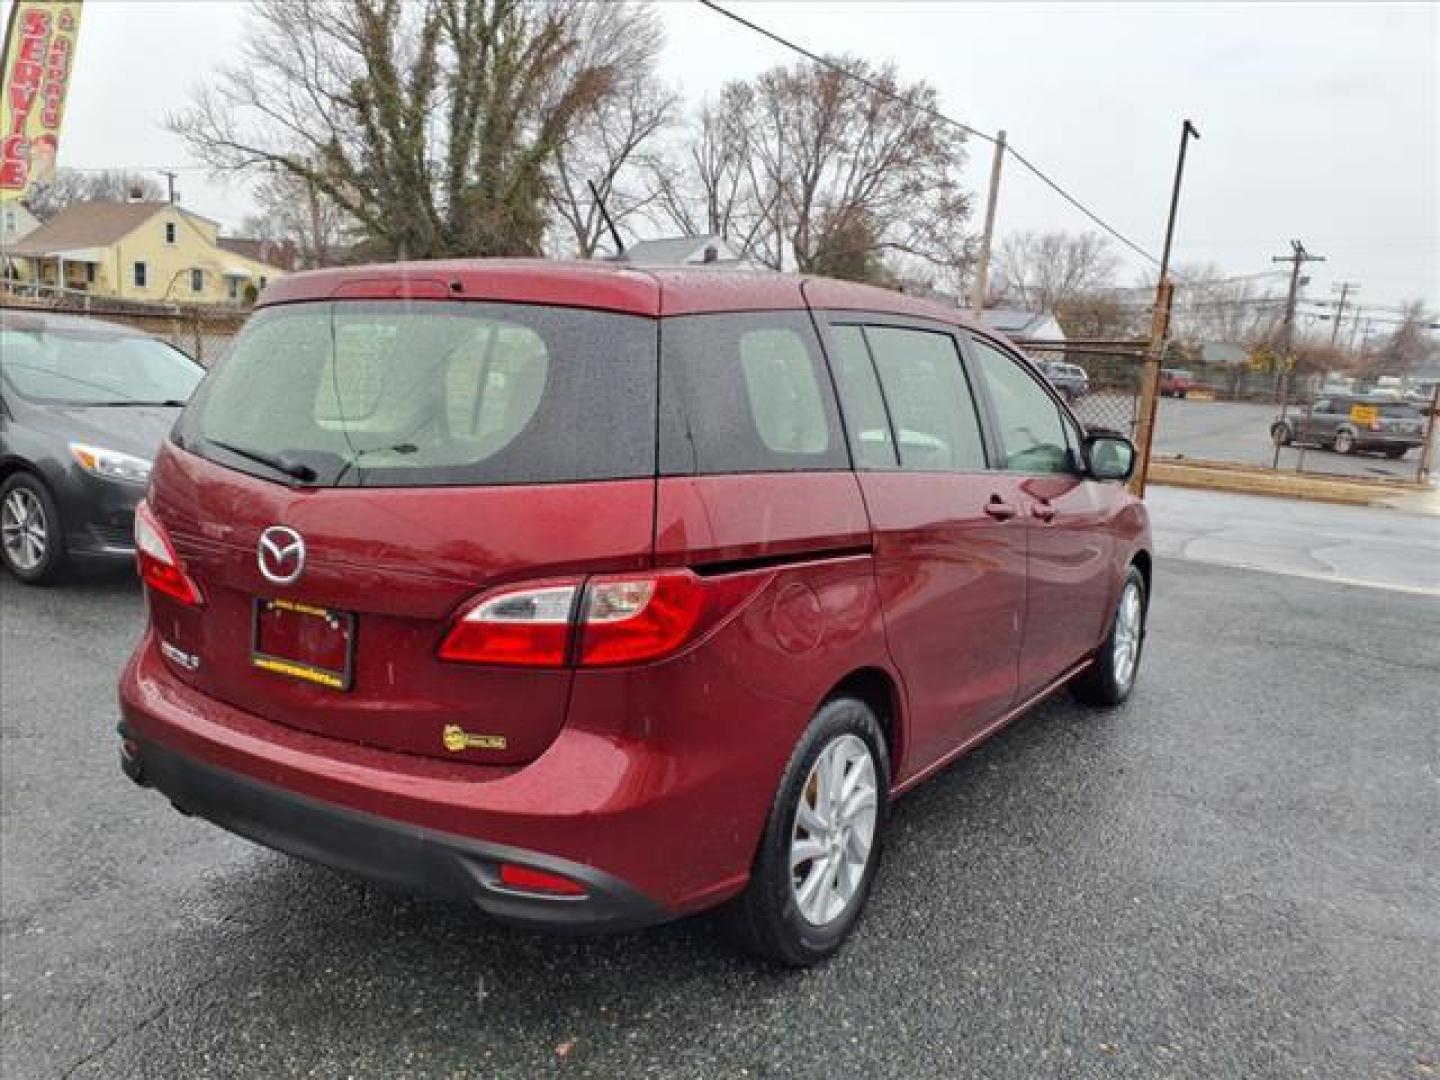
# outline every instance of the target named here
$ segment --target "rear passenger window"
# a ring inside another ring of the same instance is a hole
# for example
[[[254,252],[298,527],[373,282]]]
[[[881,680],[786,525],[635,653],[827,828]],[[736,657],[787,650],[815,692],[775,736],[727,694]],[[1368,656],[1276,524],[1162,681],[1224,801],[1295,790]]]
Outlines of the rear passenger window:
[[[864,330],[880,379],[898,447],[901,468],[910,471],[968,471],[987,468],[978,416],[954,338],[947,333],[868,325]]]
[[[895,468],[897,460],[889,421],[879,384],[861,328],[847,325],[831,327],[831,340],[833,344],[832,369],[837,383],[841,406],[856,468],[869,469]]]
[[[676,317],[661,322],[660,433],[660,472],[673,475],[845,469],[849,463],[839,431],[836,406],[809,316],[801,311]]]

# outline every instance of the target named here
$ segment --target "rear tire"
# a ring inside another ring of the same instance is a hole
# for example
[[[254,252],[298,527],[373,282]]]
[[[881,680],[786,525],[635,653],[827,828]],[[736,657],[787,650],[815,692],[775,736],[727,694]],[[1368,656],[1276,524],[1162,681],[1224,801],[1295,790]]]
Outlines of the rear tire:
[[[768,817],[747,889],[721,912],[727,935],[743,949],[770,962],[793,967],[813,966],[835,954],[858,922],[879,864],[883,828],[888,807],[890,769],[884,735],[871,706],[855,698],[841,697],[825,702],[807,727],[786,767]],[[840,774],[823,771],[840,759]]]
[[[58,508],[46,485],[32,473],[18,472],[11,475],[0,487],[0,559],[16,578],[29,585],[42,586],[53,584],[63,573],[67,555],[62,524]]]
[[[1341,430],[1336,435],[1333,445],[1334,452],[1343,455],[1348,455],[1354,452],[1356,445],[1355,435],[1351,432],[1346,430]]]
[[[1070,685],[1071,694],[1079,701],[1089,705],[1112,707],[1123,703],[1131,693],[1137,676],[1143,650],[1148,603],[1144,576],[1137,566],[1130,565],[1112,620],[1111,628],[1091,667],[1079,675]]]
[[[1403,458],[1408,451],[1408,448],[1392,448],[1385,451],[1385,456],[1392,460],[1397,460]]]

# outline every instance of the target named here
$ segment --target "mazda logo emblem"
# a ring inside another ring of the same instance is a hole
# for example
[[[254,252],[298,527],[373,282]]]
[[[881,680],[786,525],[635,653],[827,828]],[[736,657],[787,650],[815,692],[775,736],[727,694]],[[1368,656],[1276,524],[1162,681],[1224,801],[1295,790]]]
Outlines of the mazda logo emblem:
[[[283,526],[271,526],[262,533],[259,540],[257,558],[259,568],[263,576],[270,582],[283,585],[293,583],[301,574],[305,565],[306,551],[303,537],[293,529]]]

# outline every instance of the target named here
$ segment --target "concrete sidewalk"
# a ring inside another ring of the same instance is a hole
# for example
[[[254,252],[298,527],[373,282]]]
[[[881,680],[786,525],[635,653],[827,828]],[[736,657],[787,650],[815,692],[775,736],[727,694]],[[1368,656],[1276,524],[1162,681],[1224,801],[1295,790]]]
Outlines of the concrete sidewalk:
[[[1440,596],[1440,518],[1399,508],[1361,507],[1209,491],[1152,486],[1147,493],[1158,555],[1343,583]],[[1434,493],[1414,497],[1436,499]]]

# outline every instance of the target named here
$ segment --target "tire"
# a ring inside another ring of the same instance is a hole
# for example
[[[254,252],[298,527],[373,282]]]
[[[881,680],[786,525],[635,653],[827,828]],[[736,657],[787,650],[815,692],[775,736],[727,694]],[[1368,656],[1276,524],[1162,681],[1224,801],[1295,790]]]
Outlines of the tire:
[[[1397,460],[1403,458],[1408,451],[1408,448],[1390,448],[1385,451],[1385,456],[1392,460]]]
[[[1177,392],[1176,396],[1181,400],[1186,399],[1188,392],[1183,390]]]
[[[57,581],[64,569],[67,555],[62,524],[58,508],[46,485],[35,474],[17,471],[0,486],[0,559],[12,575],[28,585],[45,586]]]
[[[1332,446],[1334,451],[1339,454],[1346,455],[1354,453],[1356,446],[1356,439],[1354,433],[1343,429],[1336,433]]]
[[[1145,579],[1138,567],[1133,565],[1129,568],[1112,621],[1110,631],[1096,656],[1095,662],[1072,682],[1070,688],[1072,695],[1083,704],[1107,707],[1117,706],[1125,701],[1132,691],[1138,672],[1143,650],[1148,603]],[[1135,606],[1129,608],[1132,598]]]
[[[1288,423],[1278,422],[1271,426],[1270,434],[1275,445],[1283,447],[1291,445],[1295,436]]]
[[[884,734],[871,707],[854,697],[837,697],[822,705],[802,735],[784,771],[764,829],[747,889],[721,912],[726,933],[740,948],[770,962],[791,967],[807,967],[836,954],[858,921],[867,900],[880,859],[882,833],[888,808],[890,769]],[[845,781],[865,784],[864,761],[868,760],[874,800],[869,804],[870,838],[861,869],[853,862],[865,829],[865,800],[859,797],[847,830],[828,838],[805,828],[800,815],[802,799],[818,825],[833,817],[833,809],[816,818],[809,806],[825,799],[826,792],[815,772],[817,763],[827,754],[841,756]],[[791,850],[812,842],[828,854],[796,863]],[[831,888],[807,888],[813,880]],[[842,877],[849,878],[850,890],[846,897]],[[839,907],[826,914],[824,907],[839,903]]]

